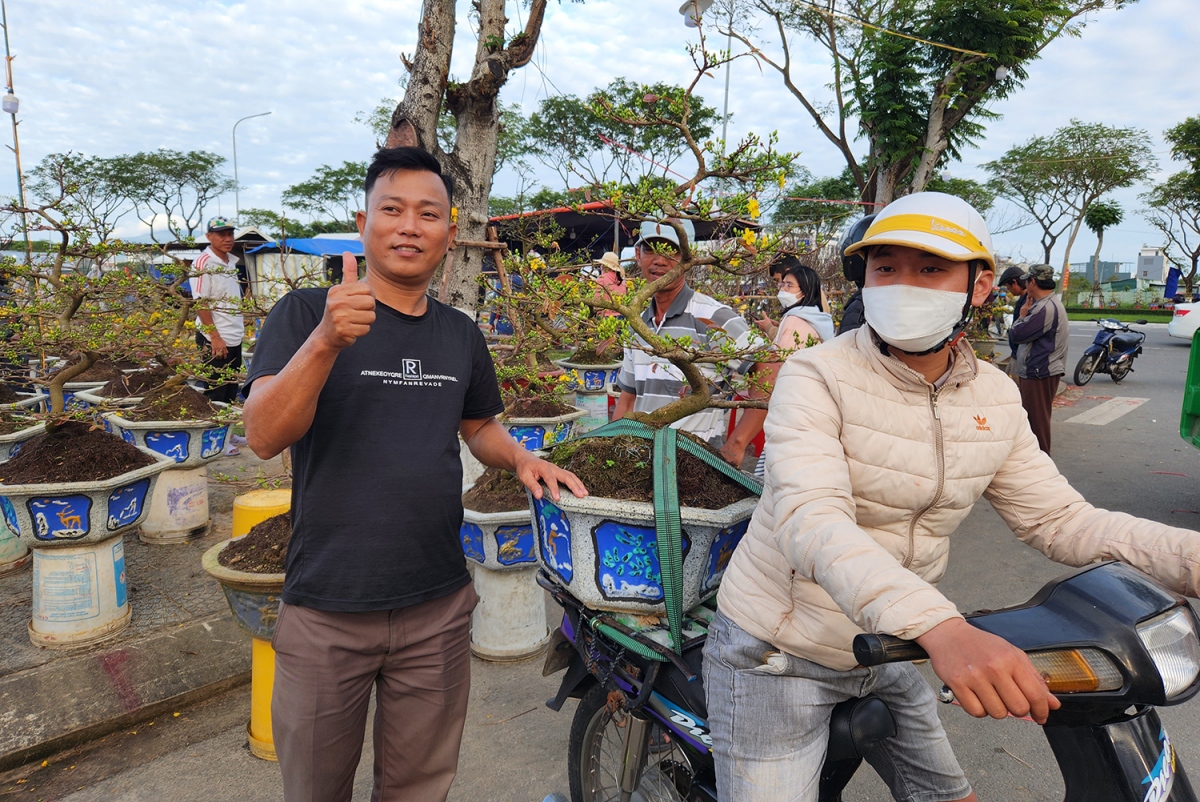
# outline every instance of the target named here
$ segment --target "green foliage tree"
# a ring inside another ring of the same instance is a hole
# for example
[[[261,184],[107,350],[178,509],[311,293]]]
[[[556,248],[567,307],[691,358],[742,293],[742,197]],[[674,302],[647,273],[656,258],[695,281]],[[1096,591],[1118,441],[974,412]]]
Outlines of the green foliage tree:
[[[131,202],[139,220],[149,228],[152,239],[157,242],[162,228],[178,241],[194,237],[203,222],[205,209],[215,198],[234,189],[234,181],[222,172],[224,157],[205,151],[179,151],[166,149],[114,157],[108,161],[111,168],[110,181],[115,190]]]
[[[1070,251],[1084,221],[1087,210],[1105,194],[1115,189],[1129,187],[1146,178],[1157,165],[1145,130],[1072,120],[1069,124],[1046,136],[1035,137],[1010,149],[999,159],[984,165],[998,183],[1002,195],[1028,213],[1042,230],[1041,242],[1046,263],[1050,262],[1052,248],[1060,237],[1069,231],[1063,259],[1063,290],[1068,288]]]
[[[286,206],[306,213],[315,218],[321,218],[336,223],[339,231],[355,231],[355,213],[363,207],[363,186],[366,175],[366,162],[345,161],[339,168],[325,165],[318,167],[311,178],[288,187],[282,194],[282,201]]]
[[[1078,35],[1089,13],[1125,5],[1126,0],[937,0],[818,0],[801,4],[785,0],[746,0],[734,17],[732,36],[748,47],[753,56],[779,73],[786,89],[799,102],[824,136],[841,152],[863,200],[886,204],[899,195],[925,189],[939,167],[981,136],[985,123],[997,117],[985,104],[1011,95],[1027,78],[1026,66],[1061,35]],[[802,86],[807,63],[798,64],[793,53],[796,34],[825,49],[832,75],[818,86]],[[868,141],[868,155],[863,159],[858,155],[860,135]],[[827,101],[819,94],[828,83],[833,96]]]
[[[1180,269],[1188,296],[1193,293],[1196,281],[1197,266],[1200,261],[1200,116],[1193,116],[1164,132],[1164,137],[1171,146],[1172,160],[1185,162],[1187,169],[1173,174],[1140,197],[1149,207],[1144,213],[1145,218],[1162,233],[1166,242],[1167,258]]]
[[[580,202],[582,198],[563,191],[556,190],[543,186],[528,195],[521,191],[515,196],[509,197],[493,195],[489,200],[489,214],[493,217],[524,213],[529,211],[544,210],[566,206]]]
[[[926,185],[925,190],[945,193],[959,197],[971,204],[981,215],[986,215],[991,211],[1000,192],[1000,186],[994,181],[981,182],[967,178],[935,176]]]
[[[856,203],[859,193],[849,168],[844,169],[840,175],[817,178],[803,168],[797,181],[787,186],[782,197],[775,204],[771,220],[774,224],[791,224],[800,230],[811,234],[813,249],[817,248],[836,237],[847,221],[869,209]],[[831,203],[822,201],[844,201],[847,203]]]
[[[604,108],[637,108],[649,105],[668,114],[680,112],[684,88],[666,83],[639,84],[618,77],[585,100],[572,95],[547,97],[530,117],[524,129],[526,151],[559,174],[566,187],[581,180],[588,184],[616,181],[632,185],[648,175],[667,176],[672,166],[688,151],[687,144],[674,131],[657,126],[633,126],[618,124],[604,112]],[[708,140],[720,115],[693,95],[688,105],[688,125],[697,141]]]
[[[1120,205],[1114,201],[1098,200],[1087,209],[1084,216],[1084,221],[1088,228],[1097,235],[1097,244],[1093,259],[1093,300],[1096,307],[1103,301],[1100,285],[1099,263],[1105,230],[1121,223],[1124,216],[1124,211]]]

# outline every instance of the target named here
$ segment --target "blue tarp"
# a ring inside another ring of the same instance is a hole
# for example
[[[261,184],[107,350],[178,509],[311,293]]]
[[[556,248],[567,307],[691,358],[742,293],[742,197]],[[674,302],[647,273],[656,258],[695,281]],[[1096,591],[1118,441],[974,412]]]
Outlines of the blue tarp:
[[[247,254],[266,252],[276,253],[286,250],[296,253],[323,256],[335,256],[347,251],[359,255],[363,254],[363,246],[361,240],[318,238],[297,238],[285,240],[281,243],[275,242],[267,243],[246,251]]]

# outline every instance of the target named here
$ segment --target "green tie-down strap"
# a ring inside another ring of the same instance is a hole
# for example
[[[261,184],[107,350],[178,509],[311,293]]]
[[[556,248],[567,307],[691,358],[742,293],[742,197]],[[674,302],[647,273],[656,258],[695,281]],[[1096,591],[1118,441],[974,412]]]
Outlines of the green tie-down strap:
[[[623,419],[608,424],[585,434],[579,438],[634,436],[653,441],[654,505],[658,561],[671,642],[676,653],[680,652],[682,645],[683,611],[682,607],[683,579],[682,531],[677,478],[677,450],[682,449],[733,480],[756,495],[762,495],[762,484],[752,477],[746,475],[698,444],[685,437],[680,437],[676,429],[669,427],[656,428],[639,421]]]

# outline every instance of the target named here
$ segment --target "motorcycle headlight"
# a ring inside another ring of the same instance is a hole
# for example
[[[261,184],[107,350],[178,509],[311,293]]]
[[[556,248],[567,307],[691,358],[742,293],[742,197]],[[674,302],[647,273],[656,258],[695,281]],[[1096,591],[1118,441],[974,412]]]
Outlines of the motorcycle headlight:
[[[1200,639],[1196,631],[1194,620],[1187,607],[1179,607],[1137,625],[1138,635],[1152,658],[1163,682],[1166,698],[1170,699],[1190,687],[1200,673]]]

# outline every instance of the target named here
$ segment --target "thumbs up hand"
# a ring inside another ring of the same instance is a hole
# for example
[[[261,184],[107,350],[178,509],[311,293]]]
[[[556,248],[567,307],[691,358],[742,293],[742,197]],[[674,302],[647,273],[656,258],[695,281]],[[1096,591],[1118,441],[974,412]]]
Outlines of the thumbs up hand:
[[[317,332],[330,348],[339,351],[350,346],[360,337],[368,333],[371,325],[375,320],[375,296],[369,285],[358,280],[358,268],[356,256],[346,251],[343,255],[343,275],[341,283],[329,288],[323,317]]]

